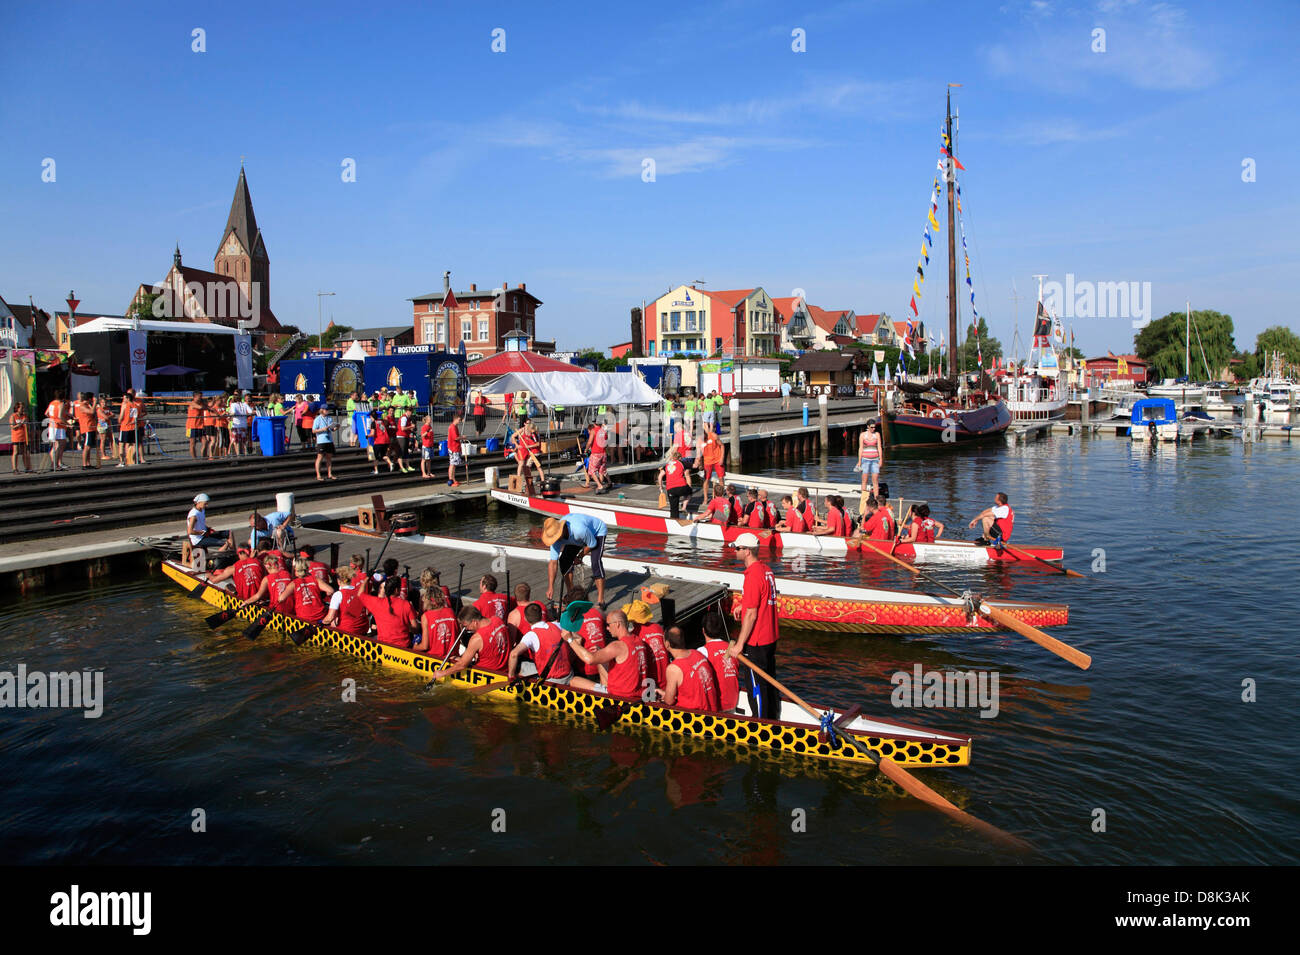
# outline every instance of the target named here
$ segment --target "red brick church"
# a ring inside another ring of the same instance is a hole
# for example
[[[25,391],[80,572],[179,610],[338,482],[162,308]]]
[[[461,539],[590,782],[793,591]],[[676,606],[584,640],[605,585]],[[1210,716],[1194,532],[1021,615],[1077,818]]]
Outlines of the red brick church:
[[[233,326],[239,321],[256,323],[251,326],[252,333],[274,339],[286,333],[269,306],[269,259],[262,233],[257,224],[245,173],[242,164],[226,225],[213,262],[213,272],[183,265],[179,245],[175,250],[172,267],[159,283],[139,285],[131,304],[132,308],[149,293],[158,292],[162,297],[155,305],[155,312],[160,318]]]

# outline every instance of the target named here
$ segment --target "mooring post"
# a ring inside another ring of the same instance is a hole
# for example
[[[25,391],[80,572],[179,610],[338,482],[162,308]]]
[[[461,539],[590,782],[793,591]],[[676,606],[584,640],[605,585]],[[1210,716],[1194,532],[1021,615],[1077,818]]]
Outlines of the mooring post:
[[[828,400],[827,395],[823,393],[818,395],[819,427],[819,438],[823,449],[829,449],[828,436]]]
[[[741,442],[739,413],[740,405],[739,399],[733,397],[729,402],[729,423],[730,433],[729,437],[731,446],[730,461],[728,467],[733,470],[738,470],[741,460]]]

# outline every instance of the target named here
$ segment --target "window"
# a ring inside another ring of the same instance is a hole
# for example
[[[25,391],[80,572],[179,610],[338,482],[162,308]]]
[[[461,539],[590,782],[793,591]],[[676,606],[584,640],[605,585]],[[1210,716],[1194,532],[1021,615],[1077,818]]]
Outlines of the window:
[[[462,319],[462,340],[467,342],[472,340],[472,319]]]
[[[681,325],[681,313],[678,311],[673,311],[670,316],[669,331],[680,331]]]
[[[715,338],[715,342],[714,351],[721,351],[722,347],[723,341],[721,337]]]
[[[519,299],[518,295],[512,295],[512,310],[517,312],[519,309]]]
[[[478,324],[478,337],[479,341],[488,341],[488,319],[479,319]]]
[[[430,342],[434,341],[434,323],[430,321],[426,321],[423,325],[423,337],[425,342]]]
[[[685,315],[686,320],[685,331],[696,331],[696,311],[687,311]]]
[[[534,337],[535,333],[534,326],[534,320],[530,318],[527,322],[527,332],[530,338]]]
[[[427,304],[426,310],[432,313],[435,309],[435,305],[431,302]]]
[[[435,324],[435,334],[433,341],[440,343],[446,342],[445,324],[443,320],[439,319]]]

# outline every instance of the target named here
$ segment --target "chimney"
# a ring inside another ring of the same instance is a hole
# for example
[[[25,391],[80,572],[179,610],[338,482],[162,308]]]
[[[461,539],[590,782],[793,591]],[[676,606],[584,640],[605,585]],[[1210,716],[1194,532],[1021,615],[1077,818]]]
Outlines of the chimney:
[[[470,290],[472,292],[476,291],[476,285],[475,283],[471,283]]]
[[[518,288],[522,291],[526,291],[526,283],[521,282]]]

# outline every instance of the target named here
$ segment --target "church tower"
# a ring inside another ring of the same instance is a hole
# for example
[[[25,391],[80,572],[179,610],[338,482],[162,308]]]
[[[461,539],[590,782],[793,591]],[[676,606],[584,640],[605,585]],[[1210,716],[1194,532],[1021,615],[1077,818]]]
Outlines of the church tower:
[[[244,170],[242,164],[225,230],[214,260],[214,272],[237,281],[244,296],[257,309],[269,309],[269,260],[262,235],[257,226]]]

